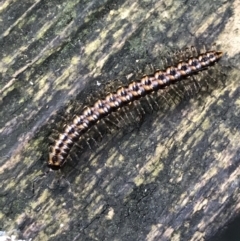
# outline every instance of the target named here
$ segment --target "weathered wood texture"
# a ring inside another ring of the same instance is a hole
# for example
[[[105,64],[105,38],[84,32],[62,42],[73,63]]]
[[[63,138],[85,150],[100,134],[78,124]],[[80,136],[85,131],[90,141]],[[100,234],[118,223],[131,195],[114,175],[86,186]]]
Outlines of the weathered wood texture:
[[[239,213],[240,142],[239,65],[240,61],[239,48],[240,0],[222,1],[161,1],[157,0],[127,1],[95,0],[88,1],[36,0],[1,0],[0,5],[0,170],[1,175],[0,202],[0,228],[10,233],[16,233],[21,239],[30,240],[151,240],[207,240]],[[142,124],[130,131],[118,132],[100,143],[100,147],[94,151],[85,150],[63,169],[66,181],[62,178],[59,185],[55,184],[56,176],[51,172],[46,177],[36,180],[34,196],[32,192],[32,181],[45,171],[49,135],[54,122],[58,122],[59,115],[55,116],[56,111],[67,111],[70,100],[78,99],[79,103],[84,103],[87,91],[95,91],[108,81],[138,72],[151,61],[157,67],[160,63],[161,53],[174,48],[180,48],[197,43],[210,44],[215,42],[220,45],[225,54],[220,63],[226,76],[226,86],[218,86],[212,93],[182,101],[168,110],[155,112],[147,116]]]

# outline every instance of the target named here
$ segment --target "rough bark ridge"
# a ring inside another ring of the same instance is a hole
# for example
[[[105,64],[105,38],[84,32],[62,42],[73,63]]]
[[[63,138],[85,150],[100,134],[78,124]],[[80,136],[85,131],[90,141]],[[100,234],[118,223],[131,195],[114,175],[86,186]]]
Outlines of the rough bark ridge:
[[[134,1],[95,0],[91,1],[34,0],[16,1],[10,0],[0,2],[0,171],[1,177],[0,200],[0,225],[5,232],[17,234],[19,238],[27,240],[161,240],[207,240],[239,212],[239,178],[240,174],[239,161],[240,157],[239,148],[239,77],[239,1]],[[221,63],[222,68],[219,78],[225,78],[226,86],[220,85],[210,93],[183,100],[162,111],[158,111],[146,116],[143,123],[124,132],[120,131],[100,143],[100,147],[93,151],[89,150],[77,151],[72,161],[61,171],[66,177],[58,179],[52,172],[42,179],[36,179],[33,196],[32,189],[33,180],[44,172],[48,150],[48,137],[55,123],[62,123],[55,112],[67,113],[76,107],[68,101],[85,104],[87,94],[102,88],[108,81],[133,74],[131,78],[146,71],[147,62],[160,67],[162,52],[195,44],[200,46],[204,43],[209,45],[216,41],[225,53]],[[56,184],[54,180],[60,180],[61,184]]]

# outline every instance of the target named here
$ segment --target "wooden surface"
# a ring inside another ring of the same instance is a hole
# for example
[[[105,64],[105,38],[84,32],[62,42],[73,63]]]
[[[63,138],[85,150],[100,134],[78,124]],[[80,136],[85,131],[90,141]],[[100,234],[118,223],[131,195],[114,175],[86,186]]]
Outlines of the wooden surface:
[[[240,206],[239,180],[240,174],[240,135],[239,68],[240,58],[239,51],[240,1],[132,1],[93,0],[93,1],[1,0],[0,5],[0,175],[1,180],[0,197],[0,227],[10,235],[15,234],[19,239],[30,240],[141,240],[151,241],[160,240],[207,240],[238,214]],[[101,89],[106,83],[115,79],[133,78],[139,74],[146,72],[150,63],[156,67],[161,64],[161,56],[169,50],[194,45],[211,44],[215,42],[221,46],[224,55],[220,63],[221,69],[220,80],[225,79],[225,86],[219,85],[213,92],[180,101],[168,108],[147,115],[140,125],[107,136],[93,151],[88,149],[76,152],[72,162],[68,163],[62,172],[63,178],[53,172],[48,173],[46,177],[40,178],[45,171],[48,151],[48,138],[55,126],[64,124],[60,117],[72,118],[72,103],[84,105],[87,95]],[[34,179],[34,194],[32,187]]]

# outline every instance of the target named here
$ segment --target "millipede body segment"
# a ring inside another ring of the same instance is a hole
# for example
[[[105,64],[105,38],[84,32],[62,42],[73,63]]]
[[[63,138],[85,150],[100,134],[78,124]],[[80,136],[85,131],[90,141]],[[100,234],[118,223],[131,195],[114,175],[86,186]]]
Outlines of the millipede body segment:
[[[118,88],[116,92],[108,94],[105,98],[99,100],[91,107],[84,109],[81,115],[75,116],[71,124],[67,125],[66,126],[62,134],[60,134],[54,145],[51,148],[49,153],[48,166],[52,169],[56,170],[61,168],[65,163],[72,147],[77,140],[94,125],[100,120],[111,113],[128,104],[153,92],[160,90],[200,71],[205,69],[209,66],[211,66],[222,57],[222,52],[218,51],[209,51],[194,57],[190,57],[184,61],[180,61],[176,66],[169,67],[163,71],[156,71],[153,75],[143,76],[140,80],[132,82],[127,86]]]

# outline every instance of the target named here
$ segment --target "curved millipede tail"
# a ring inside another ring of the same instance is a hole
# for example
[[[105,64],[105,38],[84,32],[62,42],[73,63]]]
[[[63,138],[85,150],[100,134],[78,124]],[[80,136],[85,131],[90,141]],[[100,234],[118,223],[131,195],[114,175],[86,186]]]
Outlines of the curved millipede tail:
[[[222,52],[218,51],[208,51],[195,57],[188,57],[188,59],[166,69],[161,71],[159,70],[152,75],[144,76],[140,80],[132,82],[127,86],[119,87],[117,91],[109,94],[103,99],[99,99],[92,107],[88,107],[84,109],[81,115],[75,116],[72,122],[66,126],[62,134],[61,133],[53,146],[52,145],[49,153],[48,166],[54,170],[60,169],[65,163],[72,147],[79,138],[101,119],[122,107],[127,105],[136,100],[150,94],[151,93],[165,88],[185,78],[205,69],[210,66],[214,65],[222,56]]]

